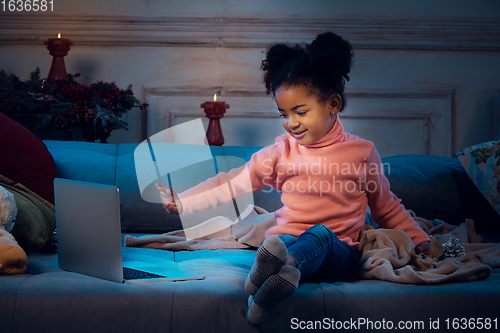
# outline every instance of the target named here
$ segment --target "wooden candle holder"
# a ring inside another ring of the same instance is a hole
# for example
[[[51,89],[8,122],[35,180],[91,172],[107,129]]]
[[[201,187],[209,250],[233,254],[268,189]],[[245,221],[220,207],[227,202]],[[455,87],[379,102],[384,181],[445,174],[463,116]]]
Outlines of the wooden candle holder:
[[[65,67],[64,58],[68,53],[70,49],[74,44],[68,39],[59,38],[51,38],[44,43],[49,51],[53,58],[50,70],[47,79],[49,82],[61,80],[68,81],[68,75]]]
[[[209,145],[221,146],[224,144],[224,140],[222,131],[220,123],[220,120],[224,115],[226,111],[230,106],[224,102],[215,102],[206,102],[201,104],[201,108],[203,108],[206,115],[209,120],[209,124],[206,135]]]

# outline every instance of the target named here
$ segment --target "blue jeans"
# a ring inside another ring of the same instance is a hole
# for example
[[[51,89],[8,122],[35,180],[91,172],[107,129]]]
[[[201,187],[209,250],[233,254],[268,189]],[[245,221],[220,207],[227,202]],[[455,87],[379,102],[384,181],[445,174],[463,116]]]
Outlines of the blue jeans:
[[[298,268],[301,272],[301,281],[310,282],[329,282],[346,281],[350,279],[355,272],[356,266],[360,258],[360,252],[354,247],[348,245],[340,240],[330,228],[321,224],[317,224],[307,230],[297,238],[289,235],[284,235],[280,236],[288,250],[288,252],[295,260]]]

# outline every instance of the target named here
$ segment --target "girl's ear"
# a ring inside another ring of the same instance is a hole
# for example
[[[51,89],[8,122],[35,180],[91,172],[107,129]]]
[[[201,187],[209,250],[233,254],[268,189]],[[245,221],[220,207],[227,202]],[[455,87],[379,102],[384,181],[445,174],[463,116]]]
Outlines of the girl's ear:
[[[335,113],[335,114],[339,112],[341,108],[342,104],[342,100],[339,94],[333,94],[330,98],[329,109],[330,107],[330,113]]]

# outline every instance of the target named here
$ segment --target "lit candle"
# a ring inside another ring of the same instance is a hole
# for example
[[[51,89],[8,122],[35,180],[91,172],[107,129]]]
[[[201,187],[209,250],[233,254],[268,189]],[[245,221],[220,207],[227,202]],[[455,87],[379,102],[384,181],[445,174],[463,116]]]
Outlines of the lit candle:
[[[53,81],[61,80],[68,81],[68,74],[67,74],[64,62],[64,58],[68,53],[70,49],[73,44],[69,39],[65,39],[61,38],[60,32],[56,38],[50,38],[44,43],[49,51],[53,58],[50,70],[47,78],[48,82]]]
[[[217,95],[214,93],[213,102],[206,102],[201,104],[201,108],[203,108],[206,115],[209,119],[209,124],[206,135],[209,145],[222,146],[224,142],[222,131],[220,124],[220,118],[222,118],[229,107],[229,105],[224,102],[217,102]]]

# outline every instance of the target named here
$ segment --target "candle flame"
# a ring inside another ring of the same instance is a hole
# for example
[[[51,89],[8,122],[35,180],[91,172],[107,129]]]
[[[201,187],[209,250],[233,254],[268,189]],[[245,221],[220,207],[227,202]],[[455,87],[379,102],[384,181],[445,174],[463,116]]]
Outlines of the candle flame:
[[[214,101],[215,103],[217,99],[217,95],[215,94],[214,94]]]
[[[61,37],[61,34],[59,32],[58,34],[58,39],[62,38]]]

